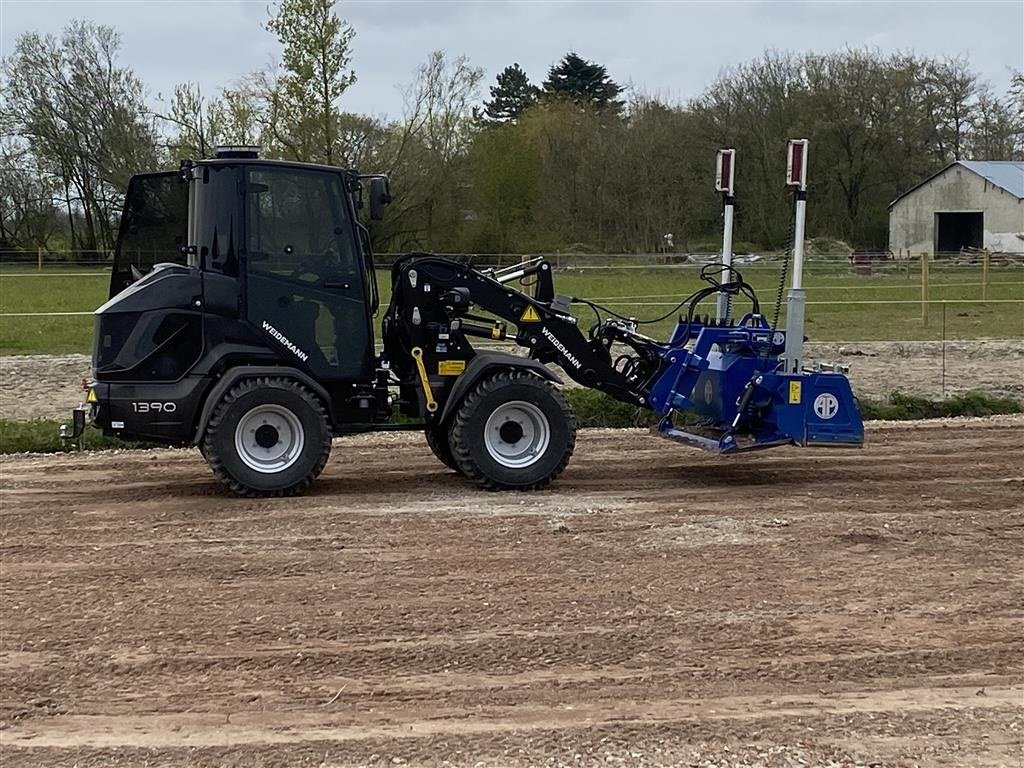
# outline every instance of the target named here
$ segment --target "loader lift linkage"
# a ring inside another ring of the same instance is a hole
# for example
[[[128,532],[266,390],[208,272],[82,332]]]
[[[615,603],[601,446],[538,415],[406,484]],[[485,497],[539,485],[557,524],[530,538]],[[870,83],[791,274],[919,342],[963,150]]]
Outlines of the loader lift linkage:
[[[382,352],[376,354],[371,324],[378,297],[369,237],[357,217],[367,195],[371,218],[378,219],[390,198],[386,179],[324,166],[262,160],[247,148],[229,148],[214,159],[185,164],[181,173],[134,176],[127,194],[111,281],[110,300],[96,311],[93,382],[67,437],[80,435],[86,411],[106,435],[163,443],[198,445],[217,477],[241,495],[288,495],[306,490],[326,464],[333,435],[392,429],[420,429],[440,461],[488,489],[540,489],[562,473],[575,447],[575,419],[549,366],[556,363],[575,383],[660,415],[659,434],[722,454],[780,445],[861,445],[864,430],[847,378],[839,372],[786,368],[787,332],[767,325],[753,289],[732,266],[729,242],[723,249],[724,263],[705,265],[700,275],[707,284],[660,318],[638,322],[589,300],[556,294],[551,265],[539,257],[503,269],[474,267],[470,259],[414,253],[397,258],[391,270],[392,293],[381,324]],[[658,341],[639,332],[641,324],[671,317],[681,312],[669,340]],[[471,339],[515,343],[528,357],[473,346]],[[751,311],[734,321],[730,310],[737,297],[749,299]],[[717,316],[699,318],[698,304],[717,299]],[[596,320],[583,332],[573,308]],[[156,263],[166,253],[177,263]]]

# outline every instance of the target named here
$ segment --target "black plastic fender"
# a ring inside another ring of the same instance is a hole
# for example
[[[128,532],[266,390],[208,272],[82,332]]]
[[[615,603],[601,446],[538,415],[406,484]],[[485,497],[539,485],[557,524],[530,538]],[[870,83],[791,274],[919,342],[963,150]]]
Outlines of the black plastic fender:
[[[230,367],[213,386],[205,400],[197,424],[192,444],[199,444],[203,437],[209,419],[213,409],[227,391],[241,380],[263,376],[294,379],[306,386],[321,398],[333,424],[334,420],[332,400],[326,389],[308,374],[298,369],[287,366],[243,366]]]
[[[465,370],[457,379],[445,403],[437,423],[443,423],[459,406],[465,397],[475,385],[487,372],[495,369],[528,371],[556,384],[563,384],[562,380],[544,364],[537,360],[497,351],[479,351],[469,362]]]

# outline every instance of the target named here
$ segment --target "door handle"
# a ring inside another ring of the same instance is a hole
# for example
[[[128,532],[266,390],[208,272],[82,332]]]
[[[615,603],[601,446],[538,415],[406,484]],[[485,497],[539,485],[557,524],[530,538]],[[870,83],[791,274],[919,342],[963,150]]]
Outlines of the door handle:
[[[322,286],[326,288],[343,289],[347,290],[347,289],[351,288],[351,284],[349,282],[339,281],[326,281]]]

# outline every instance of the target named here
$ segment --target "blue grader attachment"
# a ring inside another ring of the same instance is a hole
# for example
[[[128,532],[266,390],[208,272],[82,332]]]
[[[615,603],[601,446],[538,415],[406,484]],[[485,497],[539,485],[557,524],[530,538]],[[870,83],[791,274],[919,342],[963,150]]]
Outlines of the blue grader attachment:
[[[724,454],[783,445],[859,447],[864,443],[864,429],[858,405],[845,374],[818,370],[784,373],[781,357],[785,347],[785,331],[771,329],[760,315],[746,315],[735,325],[680,321],[661,353],[668,366],[649,390],[650,407],[662,415],[657,432],[668,438]],[[677,425],[673,420],[674,414],[683,413],[686,423]],[[695,337],[691,349],[683,345]]]

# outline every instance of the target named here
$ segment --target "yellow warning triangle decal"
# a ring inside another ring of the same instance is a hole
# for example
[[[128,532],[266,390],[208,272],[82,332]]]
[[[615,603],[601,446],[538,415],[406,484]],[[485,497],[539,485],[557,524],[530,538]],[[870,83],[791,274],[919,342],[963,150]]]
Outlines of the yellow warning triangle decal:
[[[532,305],[527,305],[520,318],[520,322],[540,322],[541,318],[539,314]]]
[[[89,389],[86,400],[90,403],[98,403],[98,398],[96,394],[94,389]]]

